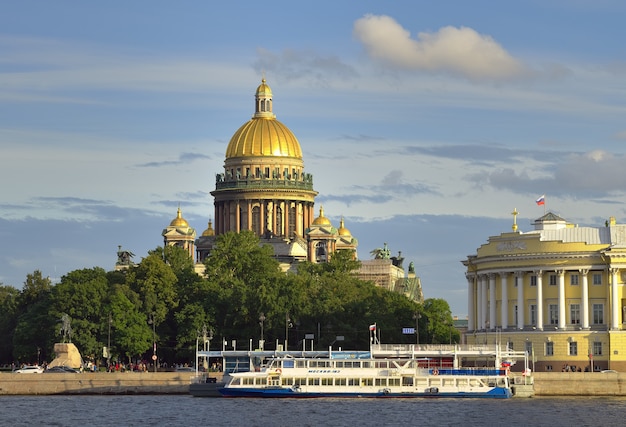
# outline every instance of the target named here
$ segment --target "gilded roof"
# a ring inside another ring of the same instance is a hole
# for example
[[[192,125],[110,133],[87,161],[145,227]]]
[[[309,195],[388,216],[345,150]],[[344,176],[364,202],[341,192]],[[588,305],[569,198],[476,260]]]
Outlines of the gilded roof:
[[[345,218],[341,217],[340,224],[340,226],[338,230],[338,234],[341,236],[350,236],[351,234],[349,230],[344,226],[344,219]]]
[[[289,128],[274,118],[255,117],[240,127],[235,133],[231,139],[226,150],[226,158],[267,156],[290,157],[302,159],[302,151],[299,142]]]
[[[177,213],[177,217],[171,221],[170,226],[175,227],[189,227],[189,225],[187,221],[182,217],[182,213],[180,208],[179,206]]]
[[[324,212],[323,207],[320,207],[320,213],[319,217],[315,218],[312,224],[313,225],[321,226],[322,225],[332,225],[329,219],[324,216]]]
[[[276,119],[273,113],[273,102],[271,89],[264,79],[257,89],[255,95],[255,112],[252,118],[238,129],[232,137],[226,150],[226,159],[244,157],[257,157],[264,156],[287,157],[302,159],[302,151],[298,140],[288,127]]]
[[[214,236],[215,234],[215,232],[213,228],[212,227],[212,221],[209,221],[208,223],[208,227],[202,234],[202,236]]]

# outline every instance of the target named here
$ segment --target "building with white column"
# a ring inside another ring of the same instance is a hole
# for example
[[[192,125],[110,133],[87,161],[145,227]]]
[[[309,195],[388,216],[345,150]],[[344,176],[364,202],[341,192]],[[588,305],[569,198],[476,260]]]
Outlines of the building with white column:
[[[626,293],[624,289],[626,281],[626,225],[617,224],[613,216],[600,227],[579,227],[550,212],[534,221],[534,229],[526,232],[519,231],[515,220],[513,230],[490,238],[465,260],[468,295],[468,328],[465,338],[467,343],[500,343],[510,345],[514,350],[530,352],[537,371],[586,370],[612,369],[626,371]]]

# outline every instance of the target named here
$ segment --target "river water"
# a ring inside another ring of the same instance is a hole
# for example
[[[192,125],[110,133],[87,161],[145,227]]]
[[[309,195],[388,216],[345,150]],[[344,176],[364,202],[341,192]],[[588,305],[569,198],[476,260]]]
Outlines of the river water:
[[[504,400],[463,399],[281,399],[195,398],[185,395],[164,395],[132,396],[0,396],[0,426],[157,426],[291,426],[459,426],[595,426],[622,425],[626,417],[626,398],[520,398]]]

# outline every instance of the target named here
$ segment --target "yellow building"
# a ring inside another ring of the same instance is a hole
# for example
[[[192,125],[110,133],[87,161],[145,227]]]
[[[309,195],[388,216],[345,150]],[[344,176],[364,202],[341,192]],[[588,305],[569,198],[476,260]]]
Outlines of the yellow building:
[[[465,337],[467,343],[505,343],[517,351],[529,351],[536,371],[587,370],[599,370],[610,369],[626,371],[626,334],[623,322],[626,318],[626,295],[624,291],[626,280],[626,225],[618,225],[613,217],[601,227],[579,227],[549,212],[534,222],[534,231],[520,232],[514,219],[513,231],[490,237],[486,243],[464,261],[468,286],[468,327]]]

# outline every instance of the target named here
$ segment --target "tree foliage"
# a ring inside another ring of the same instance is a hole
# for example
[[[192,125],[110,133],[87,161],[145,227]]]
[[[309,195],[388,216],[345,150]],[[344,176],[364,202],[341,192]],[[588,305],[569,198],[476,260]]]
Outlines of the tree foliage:
[[[115,360],[150,359],[154,339],[158,344],[158,355],[161,361],[174,362],[190,361],[193,357],[197,338],[204,328],[209,328],[218,342],[235,340],[240,343],[260,340],[262,329],[267,349],[287,341],[290,349],[310,347],[312,340],[316,349],[325,349],[331,344],[353,349],[366,349],[372,339],[367,326],[376,323],[382,342],[413,343],[416,337],[404,335],[401,329],[419,324],[420,343],[446,343],[450,341],[458,342],[459,336],[453,325],[449,306],[445,300],[431,299],[420,305],[406,297],[357,278],[355,271],[361,266],[350,251],[337,251],[327,263],[301,262],[296,273],[282,271],[270,246],[263,246],[252,232],[218,235],[211,255],[204,261],[205,275],[196,274],[192,260],[182,248],[172,246],[153,250],[137,265],[126,271],[106,271],[98,267],[71,271],[55,286],[38,271],[28,275],[22,291],[0,285],[0,362],[45,360],[51,356],[53,344],[59,341],[59,320],[64,313],[71,317],[72,340],[85,356],[99,360],[101,348],[109,346]]]

